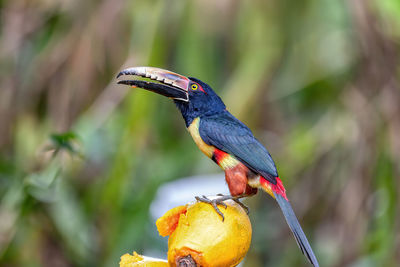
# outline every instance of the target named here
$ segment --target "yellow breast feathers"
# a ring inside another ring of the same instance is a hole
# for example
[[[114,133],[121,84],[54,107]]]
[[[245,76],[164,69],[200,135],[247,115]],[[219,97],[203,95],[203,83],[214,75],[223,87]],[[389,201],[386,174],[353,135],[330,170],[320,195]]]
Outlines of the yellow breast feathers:
[[[188,130],[192,137],[194,141],[199,148],[204,154],[210,158],[212,158],[214,150],[214,147],[207,144],[203,141],[201,137],[199,132],[199,128],[200,118],[195,118],[188,128]]]
[[[202,139],[199,132],[199,128],[200,118],[196,118],[190,125],[188,128],[188,130],[194,140],[196,144],[203,153],[210,158],[213,158],[220,167],[225,170],[228,169],[235,167],[239,162],[236,158],[222,151],[217,149],[213,146],[206,144]],[[218,153],[215,152],[220,152]]]

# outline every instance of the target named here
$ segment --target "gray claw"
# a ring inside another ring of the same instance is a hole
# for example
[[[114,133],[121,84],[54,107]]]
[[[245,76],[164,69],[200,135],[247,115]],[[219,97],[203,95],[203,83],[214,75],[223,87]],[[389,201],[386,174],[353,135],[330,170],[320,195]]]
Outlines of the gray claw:
[[[223,202],[231,199],[241,206],[246,212],[248,215],[249,213],[249,208],[245,205],[239,200],[240,198],[245,197],[245,195],[241,195],[234,197],[229,195],[217,194],[218,198],[211,200],[205,196],[200,197],[196,196],[195,198],[197,201],[206,203],[211,204],[216,212],[222,217],[222,221],[224,221],[224,216],[222,212],[220,210],[217,205],[222,205],[226,210],[227,206],[226,203]]]
[[[227,198],[221,194],[220,194],[217,196],[223,196],[220,198],[218,198],[211,200],[205,196],[204,195],[201,197],[196,196],[195,198],[197,201],[206,203],[211,204],[216,212],[221,216],[223,222],[224,220],[224,216],[223,214],[218,207],[218,205],[222,205],[226,210],[227,206],[226,203],[223,202],[229,198]]]

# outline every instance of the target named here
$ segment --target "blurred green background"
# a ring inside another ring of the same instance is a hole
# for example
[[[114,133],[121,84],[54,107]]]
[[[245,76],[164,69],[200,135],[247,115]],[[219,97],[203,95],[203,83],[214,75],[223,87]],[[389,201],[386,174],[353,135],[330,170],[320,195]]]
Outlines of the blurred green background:
[[[207,0],[185,1],[164,0],[132,1],[110,0],[98,1],[2,0],[0,8],[0,266],[116,266],[121,255],[128,252],[166,251],[166,240],[158,238],[149,208],[160,185],[185,176],[222,172],[197,149],[186,130],[181,116],[170,101],[157,95],[116,85],[115,75],[125,67],[146,65],[161,67],[208,82],[220,95],[232,113],[247,124],[273,155],[297,215],[322,266],[400,266],[400,212],[399,208],[400,140],[400,78],[399,57],[400,35],[400,0],[299,1],[283,0],[251,1]],[[286,224],[276,203],[264,194],[259,194],[245,202],[250,206],[254,232],[252,246],[242,266],[308,266]]]

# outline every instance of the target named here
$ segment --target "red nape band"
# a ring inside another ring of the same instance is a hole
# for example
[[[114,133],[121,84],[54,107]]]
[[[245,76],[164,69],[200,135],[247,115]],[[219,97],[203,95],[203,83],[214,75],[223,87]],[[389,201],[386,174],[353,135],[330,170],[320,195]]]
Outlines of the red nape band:
[[[273,192],[280,195],[286,199],[288,201],[289,201],[286,195],[286,191],[280,178],[279,177],[275,177],[276,181],[276,183],[275,185],[270,182],[263,177],[260,177],[260,182],[261,184],[265,184],[269,186]]]

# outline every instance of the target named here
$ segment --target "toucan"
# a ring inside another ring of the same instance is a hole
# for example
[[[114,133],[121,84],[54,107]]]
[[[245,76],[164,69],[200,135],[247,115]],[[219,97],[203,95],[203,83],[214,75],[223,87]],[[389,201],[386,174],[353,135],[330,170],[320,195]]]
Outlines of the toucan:
[[[139,77],[133,79],[119,80],[118,83],[148,90],[172,99],[183,116],[186,126],[194,141],[201,151],[210,158],[225,171],[225,177],[231,196],[234,200],[257,193],[257,189],[261,189],[269,194],[277,201],[302,253],[306,256],[313,266],[319,266],[318,262],[308,241],[299,223],[287,197],[285,189],[279,176],[274,162],[269,152],[254,136],[249,128],[229,112],[221,99],[209,85],[196,78],[188,77],[163,69],[152,67],[133,67],[121,71],[117,77],[131,75]],[[224,204],[219,202],[228,199],[223,196],[219,199],[210,201],[218,213],[222,214],[218,209],[216,204]],[[205,197],[197,199],[208,202]]]

